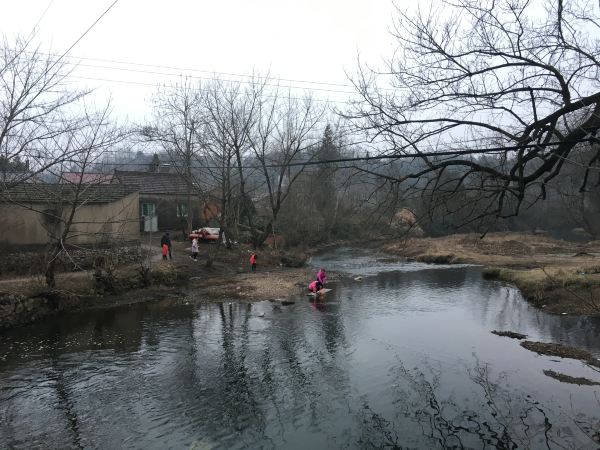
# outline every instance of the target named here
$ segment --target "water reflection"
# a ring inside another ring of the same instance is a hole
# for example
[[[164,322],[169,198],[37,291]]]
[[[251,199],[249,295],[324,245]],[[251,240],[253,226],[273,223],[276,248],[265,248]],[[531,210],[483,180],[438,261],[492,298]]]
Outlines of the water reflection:
[[[502,387],[502,381],[495,382],[490,379],[488,367],[478,365],[469,372],[469,379],[483,395],[482,401],[475,410],[467,409],[452,397],[442,399],[438,397],[439,377],[435,376],[430,382],[425,375],[417,370],[410,371],[399,365],[395,370],[396,382],[396,419],[391,421],[373,410],[366,401],[363,405],[363,409],[356,417],[357,426],[361,428],[359,442],[363,448],[392,448],[396,449],[411,448],[439,448],[443,449],[472,448],[514,449],[525,448],[596,448],[595,436],[597,424],[592,421],[580,420],[574,411],[565,412],[558,417],[558,423],[554,423],[542,404],[530,396],[515,395],[509,390]],[[405,421],[399,421],[397,416],[402,416]],[[420,430],[420,436],[414,433]]]
[[[395,448],[597,448],[590,436],[599,425],[598,389],[565,385],[544,376],[543,369],[554,369],[574,375],[599,376],[576,361],[557,361],[530,353],[511,340],[490,335],[491,328],[510,329],[541,339],[561,341],[600,353],[600,325],[596,319],[549,316],[526,305],[514,289],[482,279],[478,268],[388,270],[392,260],[376,272],[377,262],[364,254],[361,261],[375,273],[359,283],[344,277],[324,299],[314,300],[299,297],[294,305],[284,306],[269,302],[184,305],[172,300],[76,314],[4,333],[0,345],[0,447],[27,448]]]

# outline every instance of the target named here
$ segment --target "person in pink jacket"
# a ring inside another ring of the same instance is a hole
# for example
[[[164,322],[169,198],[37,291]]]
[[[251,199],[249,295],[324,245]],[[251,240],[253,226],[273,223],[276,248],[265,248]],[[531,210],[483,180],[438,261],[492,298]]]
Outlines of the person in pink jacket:
[[[312,293],[316,293],[315,294],[319,292],[323,286],[321,282],[317,280],[313,280],[308,286],[308,288]]]
[[[321,284],[323,286],[325,285],[327,280],[327,276],[325,270],[322,268],[321,267],[317,273],[317,279]]]

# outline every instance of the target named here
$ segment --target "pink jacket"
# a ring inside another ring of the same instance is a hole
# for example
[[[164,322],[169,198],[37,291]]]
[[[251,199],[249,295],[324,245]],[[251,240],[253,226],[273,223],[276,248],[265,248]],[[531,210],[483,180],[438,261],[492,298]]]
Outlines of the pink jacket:
[[[315,280],[310,283],[308,287],[310,291],[316,293],[317,291],[317,281]]]
[[[317,274],[317,280],[321,282],[321,284],[325,285],[327,280],[327,276],[325,271],[322,269],[320,269]]]

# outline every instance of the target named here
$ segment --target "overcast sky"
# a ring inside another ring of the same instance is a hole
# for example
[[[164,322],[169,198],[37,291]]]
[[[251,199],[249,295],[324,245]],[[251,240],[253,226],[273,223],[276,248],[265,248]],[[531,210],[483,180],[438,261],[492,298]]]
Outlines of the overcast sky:
[[[169,0],[120,0],[69,54],[82,58],[75,74],[79,81],[91,87],[100,87],[97,98],[105,97],[110,89],[115,110],[121,116],[127,115],[134,120],[141,120],[148,111],[147,100],[153,90],[152,85],[176,80],[179,74],[209,77],[211,72],[247,74],[254,70],[263,73],[269,70],[272,76],[296,80],[347,85],[348,80],[344,71],[354,72],[358,52],[362,59],[374,63],[391,54],[394,43],[388,33],[394,10],[392,0]],[[50,0],[2,1],[0,30],[9,37],[16,34],[29,35],[38,21],[37,41],[56,53],[63,53],[98,17],[113,1]],[[292,85],[343,91],[352,90],[347,87],[293,82]],[[313,92],[320,98],[343,100],[348,94],[322,91]],[[151,65],[160,67],[133,65],[98,60],[108,60]],[[173,70],[167,67],[205,71]],[[234,75],[223,75],[224,79],[235,79]],[[93,78],[113,81],[89,80]]]

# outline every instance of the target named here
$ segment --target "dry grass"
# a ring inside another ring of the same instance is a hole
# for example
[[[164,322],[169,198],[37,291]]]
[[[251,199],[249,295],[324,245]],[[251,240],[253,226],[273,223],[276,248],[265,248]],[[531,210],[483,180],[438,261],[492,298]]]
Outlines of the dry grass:
[[[600,382],[598,382],[582,377],[572,377],[568,375],[557,372],[550,370],[544,370],[543,373],[547,376],[557,380],[564,383],[573,384],[583,386],[600,386]]]
[[[201,297],[207,300],[232,299],[255,300],[280,299],[304,292],[310,280],[315,275],[310,270],[303,268],[298,269],[275,269],[253,273],[244,273],[206,279],[193,278],[190,283],[190,290],[197,297]]]
[[[117,268],[106,281],[111,286],[99,286],[93,272],[57,273],[57,290],[74,294],[82,297],[97,298],[97,305],[129,303],[165,297],[170,293],[179,295],[187,292],[202,300],[209,301],[225,299],[259,300],[270,299],[282,299],[304,291],[314,274],[311,270],[282,268],[279,264],[282,256],[279,251],[259,251],[258,268],[257,273],[251,273],[248,260],[251,249],[245,245],[229,250],[221,248],[216,259],[211,267],[206,266],[206,256],[209,251],[214,251],[216,247],[201,246],[198,263],[190,259],[189,242],[174,242],[173,260],[163,261],[158,248],[152,250],[149,261],[151,286],[143,283],[140,265],[134,264]],[[0,278],[0,292],[19,293],[32,296],[48,290],[43,276]]]
[[[48,291],[48,287],[42,274],[37,276],[30,276],[16,277],[0,279],[0,292],[19,294],[29,296],[33,296]],[[75,272],[71,273],[61,273],[56,276],[57,290],[79,295],[85,295],[93,292],[94,286],[93,278],[90,272]]]
[[[385,246],[385,250],[425,261],[446,260],[450,262],[459,262],[521,268],[547,266],[573,267],[598,264],[598,256],[600,256],[600,242],[594,241],[584,245],[558,240],[544,236],[519,233],[491,233],[482,238],[477,234],[460,234],[436,238],[412,238],[405,241],[396,241]],[[578,253],[582,256],[574,257]]]
[[[542,355],[573,359],[580,360],[585,362],[593,360],[593,355],[588,351],[564,345],[553,343],[549,343],[530,341],[524,341],[519,344],[524,348]]]
[[[527,338],[527,335],[515,332],[509,331],[502,331],[494,330],[490,333],[503,337],[508,337],[514,339],[521,340]]]

